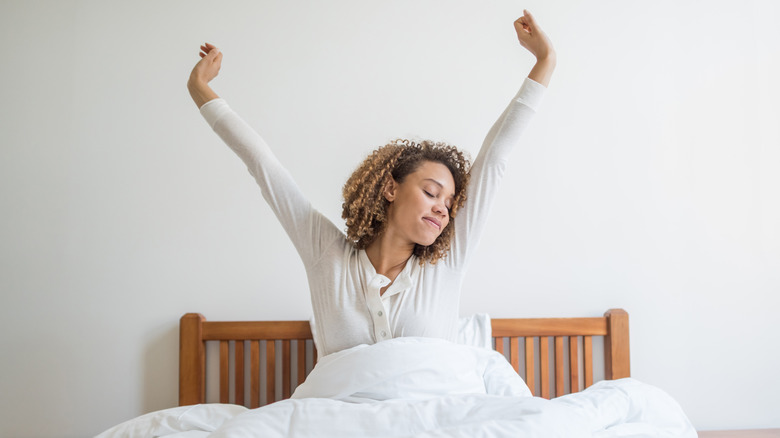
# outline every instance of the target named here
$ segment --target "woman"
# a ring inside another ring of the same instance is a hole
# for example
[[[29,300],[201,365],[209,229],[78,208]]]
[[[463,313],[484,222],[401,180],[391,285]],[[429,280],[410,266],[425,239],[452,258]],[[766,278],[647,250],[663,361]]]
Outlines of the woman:
[[[374,151],[353,174],[344,187],[343,217],[347,225],[347,235],[311,206],[260,136],[241,119],[208,85],[220,69],[222,54],[211,43],[201,47],[201,59],[193,69],[188,84],[189,91],[204,118],[229,147],[244,161],[304,262],[309,283],[314,314],[313,334],[319,353],[324,356],[359,344],[369,344],[400,336],[422,336],[455,340],[459,315],[459,296],[465,268],[482,231],[488,211],[503,173],[508,155],[536,110],[556,65],[556,54],[549,40],[528,11],[514,23],[519,42],[538,59],[515,97],[489,132],[472,167],[455,147],[426,141],[418,144],[401,139]]]

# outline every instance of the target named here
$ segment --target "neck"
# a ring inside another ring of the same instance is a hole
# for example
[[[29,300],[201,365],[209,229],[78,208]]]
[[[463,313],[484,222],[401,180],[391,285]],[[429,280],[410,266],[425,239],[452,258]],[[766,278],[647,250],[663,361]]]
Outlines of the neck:
[[[414,247],[414,243],[406,243],[392,237],[391,233],[385,232],[365,249],[366,254],[378,274],[384,275],[392,280],[397,276],[413,253]]]

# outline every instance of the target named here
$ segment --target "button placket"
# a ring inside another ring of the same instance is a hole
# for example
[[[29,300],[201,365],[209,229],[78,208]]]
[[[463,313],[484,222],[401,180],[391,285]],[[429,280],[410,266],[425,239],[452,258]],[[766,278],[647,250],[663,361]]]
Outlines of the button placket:
[[[389,322],[380,294],[380,289],[390,283],[388,278],[382,275],[378,275],[369,282],[367,302],[373,323],[374,339],[378,342],[388,339],[392,337],[392,333],[390,329]]]

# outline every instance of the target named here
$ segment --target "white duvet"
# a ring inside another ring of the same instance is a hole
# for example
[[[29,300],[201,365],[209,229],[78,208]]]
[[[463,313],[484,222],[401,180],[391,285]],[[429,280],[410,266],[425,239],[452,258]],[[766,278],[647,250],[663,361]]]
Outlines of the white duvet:
[[[314,370],[289,399],[251,410],[235,405],[208,404],[167,409],[142,416],[119,425],[100,434],[98,438],[139,437],[213,438],[272,437],[470,437],[697,437],[696,432],[678,404],[661,390],[633,379],[600,382],[581,392],[549,400],[532,397],[528,388],[502,355],[494,351],[430,338],[403,337],[370,345],[362,345],[321,358]]]

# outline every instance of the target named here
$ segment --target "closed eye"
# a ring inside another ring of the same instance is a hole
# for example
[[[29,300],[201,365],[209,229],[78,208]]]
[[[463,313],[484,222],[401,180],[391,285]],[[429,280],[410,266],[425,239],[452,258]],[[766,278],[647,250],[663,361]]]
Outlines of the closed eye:
[[[431,193],[426,190],[423,190],[423,191],[428,197],[432,198],[436,198],[438,196]],[[451,206],[449,206],[445,205],[445,209],[446,208],[448,212],[451,212]]]

